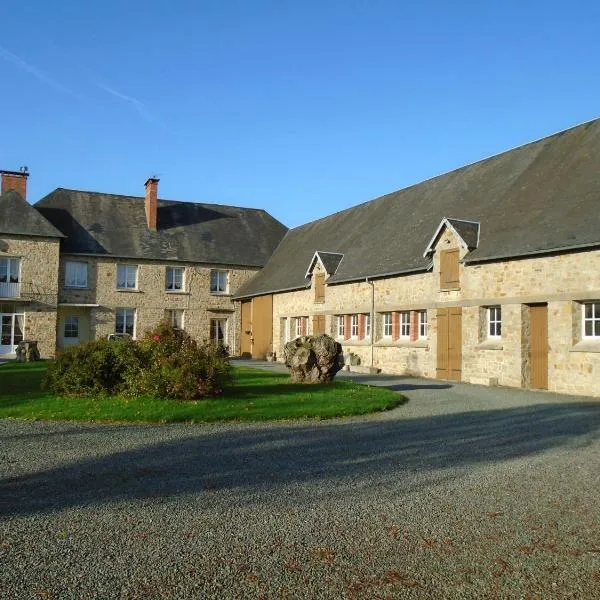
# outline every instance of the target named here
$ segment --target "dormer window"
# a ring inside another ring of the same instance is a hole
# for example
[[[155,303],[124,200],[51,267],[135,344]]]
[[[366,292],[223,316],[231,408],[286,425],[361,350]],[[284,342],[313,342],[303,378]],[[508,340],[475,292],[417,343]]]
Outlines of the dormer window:
[[[317,303],[323,303],[325,300],[325,273],[318,273],[314,275],[314,286],[315,296],[314,301]]]

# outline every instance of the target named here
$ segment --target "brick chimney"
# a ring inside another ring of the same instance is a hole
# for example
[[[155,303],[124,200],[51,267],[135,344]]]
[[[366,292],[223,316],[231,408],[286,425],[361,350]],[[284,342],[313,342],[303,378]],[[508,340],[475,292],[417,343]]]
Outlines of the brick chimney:
[[[20,171],[14,171],[0,170],[1,180],[1,186],[0,193],[3,194],[11,190],[15,191],[21,195],[23,199],[26,199],[26,194],[27,178],[29,174],[27,167],[21,167]]]
[[[150,177],[145,184],[145,209],[148,228],[154,231],[158,230],[157,229],[158,192],[158,188],[159,178]]]

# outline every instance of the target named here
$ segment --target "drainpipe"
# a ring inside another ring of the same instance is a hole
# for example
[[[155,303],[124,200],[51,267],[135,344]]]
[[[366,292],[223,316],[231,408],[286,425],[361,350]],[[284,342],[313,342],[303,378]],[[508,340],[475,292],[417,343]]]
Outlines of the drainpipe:
[[[364,280],[371,286],[371,310],[370,315],[371,333],[370,337],[371,363],[370,367],[374,367],[374,345],[375,313],[374,309],[375,303],[375,290],[373,281],[370,281],[368,277]]]

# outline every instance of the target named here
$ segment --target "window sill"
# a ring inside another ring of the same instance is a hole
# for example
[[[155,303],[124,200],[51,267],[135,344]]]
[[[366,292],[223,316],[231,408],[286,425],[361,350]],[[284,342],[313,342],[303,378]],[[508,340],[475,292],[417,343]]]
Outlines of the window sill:
[[[368,338],[363,339],[355,338],[344,339],[342,338],[337,338],[336,341],[345,346],[370,346],[370,339]]]
[[[190,295],[190,292],[185,291],[181,290],[165,290],[165,293],[169,295]]]
[[[503,350],[503,344],[499,341],[487,340],[480,343],[475,346],[475,349],[482,350]]]
[[[413,341],[401,339],[395,341],[391,339],[381,339],[377,341],[373,344],[377,347],[385,347],[408,348],[416,348],[428,349],[429,345],[428,341],[423,339]]]
[[[581,352],[596,353],[600,353],[600,340],[595,340],[592,339],[588,340],[583,340],[577,343],[568,350],[571,352]]]
[[[458,287],[450,287],[446,288],[440,288],[440,292],[461,291],[459,290],[462,288]]]
[[[227,292],[218,292],[212,291],[211,290],[210,295],[215,296],[221,296],[228,297],[232,295],[231,293]]]
[[[63,288],[63,289],[71,291],[84,291],[89,290],[92,289],[87,286],[69,286],[65,285]]]
[[[321,300],[314,300],[314,304],[325,304],[325,300],[323,299]]]
[[[141,290],[137,289],[133,289],[117,288],[116,290],[117,292],[132,293],[141,293]]]

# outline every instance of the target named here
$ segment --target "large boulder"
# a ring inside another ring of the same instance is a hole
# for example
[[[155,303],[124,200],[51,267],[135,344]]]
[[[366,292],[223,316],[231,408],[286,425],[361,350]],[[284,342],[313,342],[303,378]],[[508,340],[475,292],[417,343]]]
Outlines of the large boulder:
[[[325,334],[313,336],[302,336],[284,345],[284,357],[285,365],[290,369],[292,381],[302,383],[330,383],[337,372],[343,368],[344,362],[342,346],[332,338]]]

